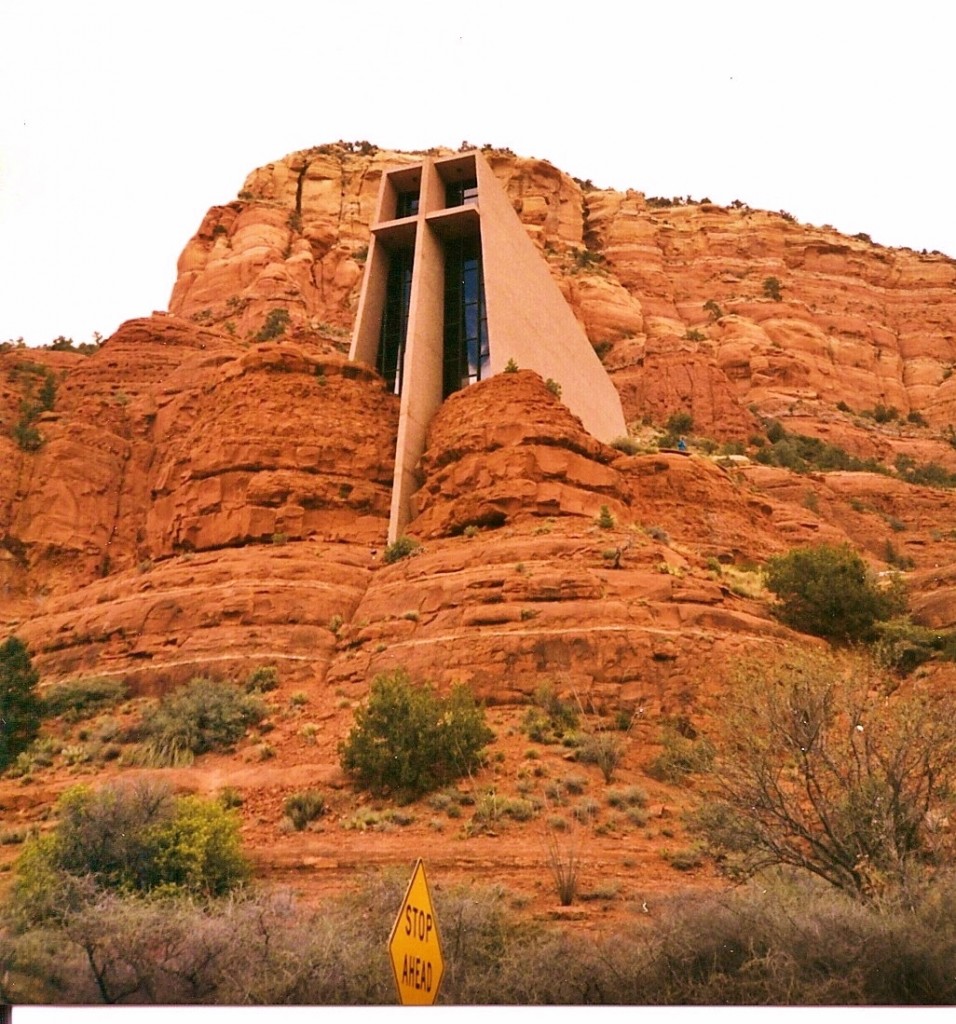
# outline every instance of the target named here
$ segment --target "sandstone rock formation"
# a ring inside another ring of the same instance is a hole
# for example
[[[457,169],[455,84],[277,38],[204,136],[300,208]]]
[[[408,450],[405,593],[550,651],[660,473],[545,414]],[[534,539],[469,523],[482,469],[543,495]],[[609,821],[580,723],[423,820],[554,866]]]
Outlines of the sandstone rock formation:
[[[956,263],[945,256],[886,248],[778,213],[594,189],[541,162],[491,150],[487,156],[622,395],[633,437],[618,448],[596,442],[535,373],[502,374],[449,398],[431,425],[410,534],[421,544],[411,556],[388,565],[384,556],[399,402],[370,369],[345,359],[382,168],[417,156],[338,144],[292,154],[251,173],[237,199],[212,209],[182,254],[168,313],[126,323],[93,354],[8,347],[0,352],[0,635],[16,633],[29,643],[45,684],[84,675],[121,676],[137,695],[154,696],[198,672],[237,678],[259,664],[277,665],[285,686],[304,686],[327,722],[339,722],[335,702],[360,698],[374,672],[401,667],[444,688],[462,680],[495,707],[523,706],[543,679],[598,710],[622,709],[648,723],[708,715],[718,706],[733,663],[796,639],[771,616],[758,568],[768,556],[813,541],[850,541],[879,572],[903,567],[915,620],[939,630],[956,628],[956,490],[908,481],[906,465],[956,472]],[[881,471],[800,472],[756,461],[771,422],[873,461]],[[323,736],[317,752],[281,722],[277,739],[325,778],[340,736]],[[663,425],[676,412],[692,416],[691,454],[656,449]],[[57,384],[53,406],[28,418],[40,441],[23,447],[12,435],[49,375]],[[269,777],[271,807],[285,784]],[[951,666],[933,671],[951,685]]]
[[[336,143],[300,152],[252,172],[236,200],[211,210],[183,252],[168,314],[127,323],[93,355],[12,349],[2,354],[0,509],[5,622],[34,640],[54,676],[107,659],[117,672],[180,676],[181,632],[201,622],[211,638],[228,623],[346,620],[393,569],[376,571],[388,510],[397,403],[366,370],[343,358],[356,301],[381,170],[416,156]],[[950,428],[956,397],[956,264],[944,257],[894,249],[798,223],[790,215],[595,189],[540,161],[489,150],[488,158],[617,384],[636,429],[686,411],[695,435],[746,442],[764,431],[767,418],[890,467],[899,456],[956,470]],[[433,425],[412,532],[428,544],[415,566],[446,556],[454,567],[470,563],[479,544],[465,530],[511,530],[515,544],[543,545],[535,529],[582,539],[603,505],[621,528],[655,527],[699,560],[758,564],[767,554],[816,538],[848,538],[881,565],[889,552],[919,567],[952,560],[952,493],[854,472],[801,477],[785,470],[663,454],[627,457],[594,441],[532,373],[497,378],[449,400]],[[247,562],[260,587],[251,602],[267,615],[235,610],[234,592],[220,609],[164,614],[157,606],[206,589],[200,565],[222,579],[222,564],[241,577]],[[35,451],[22,451],[8,434],[38,380],[36,366],[59,378],[56,404],[35,423],[45,442]],[[339,598],[306,613],[298,589],[303,557],[339,566],[349,581]],[[554,600],[607,602],[590,565],[580,590],[566,582]],[[243,659],[258,649],[240,629],[208,646]],[[488,612],[468,611],[455,628],[487,627]],[[668,564],[685,558],[666,546],[652,557]],[[335,658],[330,648],[313,671],[321,679]],[[861,414],[879,407],[896,411],[881,422]],[[354,662],[354,636],[340,656]],[[565,554],[555,554],[557,574],[565,573]]]

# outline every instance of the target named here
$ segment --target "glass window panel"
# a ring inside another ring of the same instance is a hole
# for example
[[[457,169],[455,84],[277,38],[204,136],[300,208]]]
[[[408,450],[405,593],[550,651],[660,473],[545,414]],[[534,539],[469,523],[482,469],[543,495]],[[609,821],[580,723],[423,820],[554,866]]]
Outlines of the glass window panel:
[[[398,192],[396,203],[396,218],[399,219],[417,214],[419,209],[419,191],[411,191]]]

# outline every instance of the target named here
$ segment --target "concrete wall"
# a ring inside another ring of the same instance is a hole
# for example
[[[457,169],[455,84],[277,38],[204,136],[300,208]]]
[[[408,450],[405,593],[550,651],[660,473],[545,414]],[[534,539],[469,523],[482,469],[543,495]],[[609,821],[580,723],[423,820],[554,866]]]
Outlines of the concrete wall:
[[[420,485],[416,467],[424,451],[428,425],[442,402],[443,380],[444,253],[438,238],[422,224],[426,211],[444,200],[444,187],[431,164],[427,163],[423,169],[417,240],[414,258],[401,399],[398,436],[390,516],[389,541],[394,543],[412,517],[410,499]]]
[[[568,306],[545,261],[533,243],[488,164],[479,154],[477,160],[483,267],[488,320],[492,373],[501,372],[511,358],[523,369],[531,369],[561,385],[562,401],[579,417],[589,433],[606,442],[627,433],[620,397],[576,318]]]

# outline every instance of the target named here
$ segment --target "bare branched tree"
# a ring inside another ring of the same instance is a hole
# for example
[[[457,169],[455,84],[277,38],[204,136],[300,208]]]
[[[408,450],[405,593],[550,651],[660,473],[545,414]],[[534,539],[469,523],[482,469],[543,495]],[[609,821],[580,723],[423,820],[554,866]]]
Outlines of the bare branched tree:
[[[854,895],[866,897],[911,880],[938,861],[949,838],[944,826],[954,802],[953,784],[956,780],[956,698],[952,693],[931,695],[913,686],[890,694],[870,663],[859,656],[796,652],[773,665],[743,666],[722,716],[715,774],[717,799],[703,808],[697,825],[715,848],[729,853],[746,874],[775,863],[803,869]]]

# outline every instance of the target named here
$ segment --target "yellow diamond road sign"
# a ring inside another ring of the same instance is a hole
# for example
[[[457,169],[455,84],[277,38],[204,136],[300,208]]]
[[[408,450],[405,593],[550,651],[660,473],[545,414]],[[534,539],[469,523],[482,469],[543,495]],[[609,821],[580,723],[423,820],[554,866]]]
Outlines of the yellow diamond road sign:
[[[444,965],[436,916],[433,907],[422,860],[418,859],[417,863],[389,939],[388,949],[401,1005],[432,1005],[437,997],[444,970]]]

